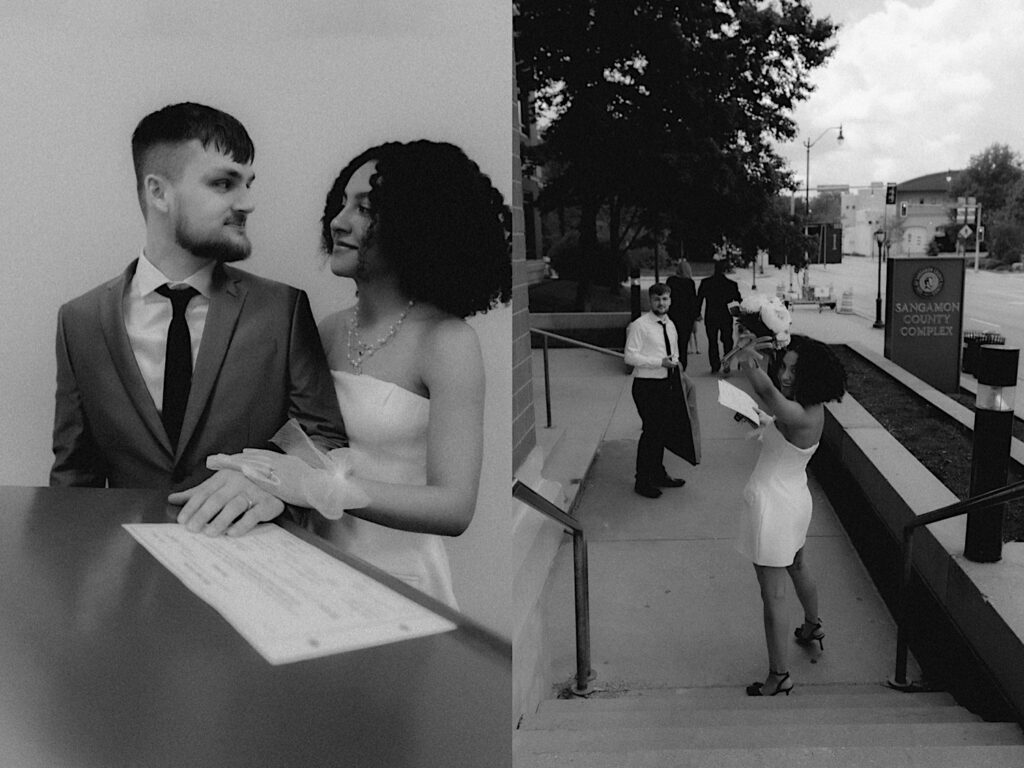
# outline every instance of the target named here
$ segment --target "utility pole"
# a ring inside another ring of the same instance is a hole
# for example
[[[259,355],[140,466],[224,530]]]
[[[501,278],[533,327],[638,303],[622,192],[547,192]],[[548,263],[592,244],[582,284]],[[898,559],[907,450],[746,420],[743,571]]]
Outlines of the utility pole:
[[[980,235],[982,215],[982,205],[979,201],[977,205],[975,225],[975,248],[974,271],[977,273],[979,269],[980,247]]]

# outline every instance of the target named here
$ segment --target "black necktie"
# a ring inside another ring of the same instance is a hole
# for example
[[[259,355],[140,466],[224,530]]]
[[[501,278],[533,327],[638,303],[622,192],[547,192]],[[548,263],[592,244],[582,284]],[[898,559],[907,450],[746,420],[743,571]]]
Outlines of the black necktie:
[[[667,358],[672,356],[672,347],[669,336],[667,332],[667,327],[668,321],[658,321],[661,326],[665,344],[667,355],[666,353]],[[674,369],[670,369],[668,372],[667,379],[669,383],[669,387],[673,387],[676,377]]]
[[[162,420],[172,445],[176,448],[191,385],[192,368],[190,332],[185,317],[185,312],[189,302],[199,292],[192,288],[172,289],[167,283],[155,290],[171,301],[173,315],[168,329],[163,388]]]

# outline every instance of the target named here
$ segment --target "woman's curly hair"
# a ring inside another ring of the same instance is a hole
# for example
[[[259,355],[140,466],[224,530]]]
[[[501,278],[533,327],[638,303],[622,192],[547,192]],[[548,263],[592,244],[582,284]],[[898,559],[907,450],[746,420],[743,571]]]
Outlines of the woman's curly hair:
[[[780,365],[782,356],[790,350],[798,355],[796,374],[793,389],[793,399],[804,406],[841,400],[846,390],[846,371],[839,359],[828,345],[806,336],[794,334],[787,348],[779,352],[777,358]]]
[[[461,319],[508,302],[511,297],[511,216],[500,192],[495,189],[490,180],[460,148],[451,144],[421,140],[408,143],[390,142],[368,149],[351,160],[339,174],[326,198],[322,219],[321,244],[327,254],[334,248],[330,224],[344,206],[344,190],[353,173],[367,162],[376,161],[369,198],[372,219],[369,233],[384,259],[396,270],[400,289],[411,299],[428,303]]]

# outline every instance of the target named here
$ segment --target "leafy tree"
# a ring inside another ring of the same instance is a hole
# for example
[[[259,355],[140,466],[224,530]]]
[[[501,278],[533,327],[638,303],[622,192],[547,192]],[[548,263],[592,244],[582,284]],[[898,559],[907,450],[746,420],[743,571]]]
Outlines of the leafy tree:
[[[797,206],[793,205],[793,214],[790,213],[792,204],[790,196],[776,196],[768,207],[761,212],[751,223],[744,239],[744,250],[749,253],[754,253],[761,248],[769,253],[769,263],[780,268],[790,264],[799,265],[804,261],[808,243],[803,231],[803,215],[796,212]]]
[[[1024,257],[1024,221],[1007,215],[1005,211],[1000,211],[991,218],[986,231],[986,241],[988,245],[988,255],[993,258],[1005,264],[1021,261]]]
[[[841,205],[841,193],[832,191],[826,191],[819,194],[811,200],[811,210],[810,219],[814,222],[823,222],[838,223],[841,217],[842,206]]]
[[[952,186],[952,193],[957,196],[974,196],[982,206],[986,223],[986,240],[990,256],[1005,263],[1018,260],[1024,251],[1024,171],[1020,156],[1007,145],[995,143],[977,155],[972,156],[968,167],[956,176]]]
[[[794,138],[796,130],[789,111],[810,93],[809,73],[828,59],[836,28],[827,20],[814,20],[806,0],[781,0],[772,4],[753,0],[519,0],[516,20],[520,86],[533,89],[543,142],[531,160],[544,166],[544,187],[539,201],[542,207],[576,206],[580,209],[579,243],[584,255],[596,252],[598,219],[605,210],[612,247],[619,250],[628,239],[622,223],[628,218],[635,223],[634,233],[671,230],[670,240],[681,243],[690,258],[710,257],[712,244],[726,237],[739,241],[748,222],[765,210],[774,194],[795,184],[772,142]],[[578,304],[586,304],[586,283],[583,279]]]
[[[988,217],[988,226],[986,230],[986,239],[990,256],[1006,264],[1021,261],[1024,257],[1024,177],[1021,177],[1011,186],[1007,194],[1004,206]]]
[[[995,212],[1004,208],[1011,192],[1024,176],[1020,156],[1007,145],[994,143],[979,154],[971,157],[968,167],[958,174],[952,182],[951,191],[954,196],[975,196],[985,211]]]

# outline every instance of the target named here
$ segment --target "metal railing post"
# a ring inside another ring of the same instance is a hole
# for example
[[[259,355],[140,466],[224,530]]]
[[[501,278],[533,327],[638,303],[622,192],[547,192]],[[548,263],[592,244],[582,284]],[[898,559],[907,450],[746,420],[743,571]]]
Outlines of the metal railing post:
[[[907,688],[910,684],[907,679],[907,671],[909,636],[908,620],[909,616],[909,587],[912,574],[913,542],[914,527],[906,527],[903,532],[902,553],[902,565],[897,597],[897,637],[896,664],[894,678],[890,683],[891,687],[899,689]]]
[[[551,398],[549,368],[549,354],[548,356],[549,347],[548,336],[542,335],[543,348],[543,358],[544,380],[546,412],[547,429],[552,427],[552,417]]]
[[[590,640],[589,601],[588,586],[589,582],[587,546],[584,531],[573,531],[575,608],[576,618],[576,651],[577,661],[575,694],[582,695],[591,693],[590,682],[592,675],[590,653]]]
[[[1004,487],[993,489],[970,498],[918,516],[903,526],[902,565],[898,587],[896,616],[897,626],[897,644],[895,677],[887,683],[895,689],[908,692],[922,690],[919,686],[907,680],[907,661],[909,641],[910,585],[913,567],[913,535],[916,528],[985,509],[1024,497],[1024,480]]]
[[[546,414],[546,428],[552,428],[552,414],[551,391],[549,363],[549,338],[553,338],[573,345],[580,348],[596,351],[606,355],[622,358],[623,353],[583,342],[547,331],[531,328],[529,332],[542,336],[542,351],[544,375],[544,383]]]
[[[589,607],[589,581],[587,548],[584,530],[579,522],[521,481],[515,480],[513,484],[513,497],[565,527],[567,533],[573,536],[573,556],[576,646],[576,667],[575,684],[571,690],[574,695],[586,696],[594,691],[589,682],[595,676],[591,666]]]

